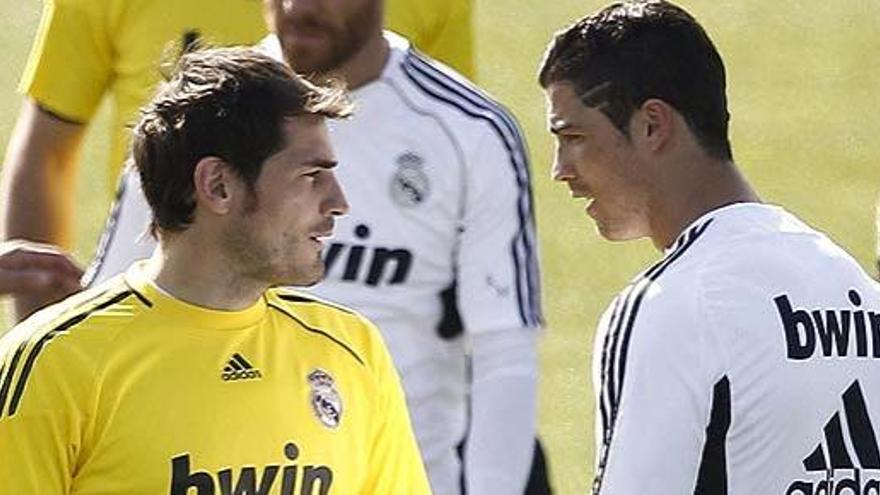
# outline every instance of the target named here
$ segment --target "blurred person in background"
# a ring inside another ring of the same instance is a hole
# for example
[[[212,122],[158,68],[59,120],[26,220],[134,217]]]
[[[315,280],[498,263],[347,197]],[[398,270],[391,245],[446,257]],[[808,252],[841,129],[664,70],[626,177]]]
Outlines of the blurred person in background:
[[[382,0],[325,0],[303,1],[265,0],[266,12],[272,35],[262,43],[263,48],[302,74],[343,79],[352,91],[356,112],[350,120],[329,123],[330,135],[340,160],[339,178],[352,206],[323,252],[328,272],[313,292],[363,312],[381,328],[403,381],[414,427],[434,492],[439,495],[549,493],[542,453],[536,446],[537,341],[542,324],[537,247],[526,145],[514,117],[458,73],[413,49],[408,40],[384,29]],[[118,273],[133,260],[151,255],[155,241],[144,235],[150,216],[135,174],[129,173],[89,278],[100,280]]]

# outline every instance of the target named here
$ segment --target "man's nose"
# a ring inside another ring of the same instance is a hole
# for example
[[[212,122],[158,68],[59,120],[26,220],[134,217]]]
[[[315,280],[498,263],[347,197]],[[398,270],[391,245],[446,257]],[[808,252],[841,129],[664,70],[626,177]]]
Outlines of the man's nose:
[[[567,162],[558,153],[554,159],[554,163],[551,170],[551,178],[555,181],[566,181],[571,180],[574,176],[572,167],[568,166]]]
[[[332,215],[338,216],[347,214],[350,208],[343,190],[340,184],[334,177],[329,198],[327,202],[327,212]]]

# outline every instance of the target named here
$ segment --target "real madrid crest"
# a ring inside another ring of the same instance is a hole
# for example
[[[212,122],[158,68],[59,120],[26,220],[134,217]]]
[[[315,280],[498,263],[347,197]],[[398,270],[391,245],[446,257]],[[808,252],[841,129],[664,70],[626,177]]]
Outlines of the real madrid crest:
[[[311,386],[310,400],[311,405],[316,416],[326,427],[334,429],[338,427],[341,421],[343,410],[343,406],[341,398],[334,385],[334,379],[330,374],[321,369],[315,369],[306,376]]]
[[[391,179],[390,190],[392,199],[399,205],[405,207],[415,207],[425,202],[430,194],[430,185],[427,174],[424,170],[424,159],[419,155],[411,151],[407,151],[396,158],[397,169]]]

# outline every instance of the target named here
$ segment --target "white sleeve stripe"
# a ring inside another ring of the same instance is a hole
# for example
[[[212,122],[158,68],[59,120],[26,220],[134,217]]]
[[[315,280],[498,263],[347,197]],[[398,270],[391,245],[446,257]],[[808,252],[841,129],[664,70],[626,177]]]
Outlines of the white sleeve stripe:
[[[641,278],[629,286],[620,311],[616,316],[615,322],[609,335],[611,341],[609,358],[603,385],[603,392],[609,405],[609,431],[602,438],[609,437],[616,418],[618,406],[618,389],[616,385],[617,370],[623,363],[619,362],[619,352],[621,340],[621,334],[623,330],[625,321],[629,321],[633,316],[635,309],[633,302],[637,297],[633,295],[641,293],[646,287],[645,279]]]
[[[468,114],[488,121],[498,133],[511,156],[518,183],[521,189],[520,200],[529,214],[526,223],[521,219],[521,225],[526,225],[522,233],[526,259],[525,264],[527,292],[523,297],[528,297],[526,303],[531,309],[536,324],[540,324],[542,320],[540,308],[540,296],[538,266],[531,247],[535,244],[534,220],[531,206],[532,200],[525,142],[517,124],[502,106],[475,88],[453,78],[414,51],[410,51],[404,63],[404,70],[411,68],[415,73],[406,72],[408,76],[421,75],[435,85],[439,86],[438,90],[452,96],[456,101],[445,101]],[[462,107],[466,102],[483,117],[476,116]],[[424,91],[431,93],[421,84],[415,81]],[[527,195],[522,195],[524,182]],[[499,120],[504,125],[498,125]]]
[[[537,256],[535,246],[534,218],[528,165],[522,137],[513,121],[494,103],[420,59],[410,51],[401,66],[404,73],[416,87],[429,96],[455,108],[473,118],[487,122],[500,138],[511,159],[511,164],[519,191],[517,203],[517,212],[520,225],[511,243],[511,253],[514,265],[515,284],[521,323],[526,327],[540,326],[542,322]]]
[[[126,177],[127,173],[132,173],[128,167],[124,167],[119,177],[115,196],[108,219],[102,232],[94,258],[88,267],[82,279],[84,287],[90,287],[98,278],[101,273],[108,249],[115,236],[124,196],[127,190],[126,183]]]
[[[612,313],[607,325],[609,327],[603,331],[604,335],[603,349],[601,357],[600,366],[601,371],[600,376],[600,394],[598,401],[600,408],[603,435],[607,432],[610,426],[610,403],[607,398],[604,388],[607,381],[607,370],[611,339],[611,334],[610,329],[615,327],[620,315],[621,302],[624,298],[622,293],[615,298]],[[629,285],[624,291],[631,289]]]
[[[411,50],[407,55],[405,63],[434,80],[443,84],[450,91],[475,106],[492,111],[498,119],[504,123],[504,129],[507,133],[503,138],[512,141],[521,139],[517,130],[518,126],[503,106],[473,86],[469,86],[455,79],[434,65],[431,61],[420,55],[417,51]]]
[[[713,220],[711,218],[700,225],[694,227],[679,237],[672,252],[663,259],[641,275],[637,279],[628,289],[621,311],[616,311],[612,318],[616,320],[613,326],[609,321],[609,327],[614,329],[608,333],[606,338],[611,339],[610,358],[607,370],[603,364],[602,383],[603,406],[606,398],[610,409],[608,422],[604,424],[602,449],[593,488],[593,495],[599,495],[601,489],[605,467],[607,463],[625,377],[626,363],[630,339],[640,307],[648,288],[678,259],[687,251],[706,230]]]

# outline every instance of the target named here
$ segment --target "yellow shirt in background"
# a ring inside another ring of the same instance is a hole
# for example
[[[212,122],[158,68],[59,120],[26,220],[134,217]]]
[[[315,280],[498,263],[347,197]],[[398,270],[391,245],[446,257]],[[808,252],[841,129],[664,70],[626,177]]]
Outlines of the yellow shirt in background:
[[[86,123],[92,118],[105,94],[110,97],[113,105],[111,150],[109,155],[111,177],[117,177],[129,144],[127,127],[136,120],[138,110],[152,95],[153,89],[161,78],[160,65],[163,60],[173,62],[186,40],[197,37],[207,42],[222,45],[255,43],[265,35],[266,29],[262,16],[261,3],[257,0],[214,0],[210,1],[172,0],[45,0],[44,11],[31,55],[21,83],[22,90],[45,108],[61,117],[75,122]]]
[[[473,26],[473,0],[386,0],[386,28],[399,33],[410,40],[419,50],[448,65],[471,80],[476,77]]]
[[[213,45],[255,44],[267,33],[262,13],[262,3],[258,0],[45,0],[44,10],[37,36],[21,84],[21,90],[55,115],[81,124],[90,121],[106,93],[113,102],[113,134],[108,166],[113,179],[118,175],[129,146],[128,127],[136,120],[138,109],[148,100],[161,77],[160,62],[174,60],[185,42],[196,37]],[[416,46],[432,56],[451,65],[469,78],[473,76],[471,0],[388,0],[386,14],[388,27],[413,40]]]
[[[289,290],[271,289],[256,304],[242,311],[219,311],[193,306],[164,294],[145,278],[140,263],[121,276],[41,312],[0,339],[0,483],[3,493],[54,495],[75,494],[176,495],[245,493],[258,494],[421,495],[431,493],[412,432],[398,377],[376,328],[353,312]]]

